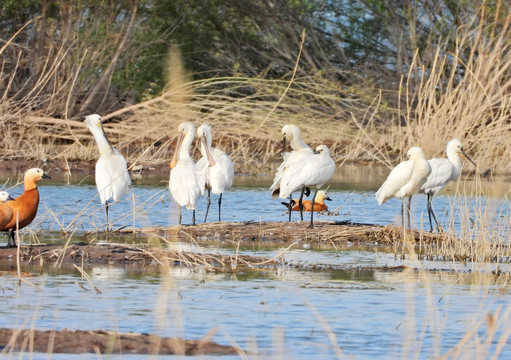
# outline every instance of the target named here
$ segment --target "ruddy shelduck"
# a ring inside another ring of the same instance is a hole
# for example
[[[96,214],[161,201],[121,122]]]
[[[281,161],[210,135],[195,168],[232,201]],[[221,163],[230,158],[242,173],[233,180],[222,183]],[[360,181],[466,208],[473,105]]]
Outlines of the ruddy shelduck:
[[[103,127],[101,115],[93,114],[86,117],[84,121],[94,137],[98,147],[100,155],[95,168],[95,180],[101,203],[105,206],[107,230],[111,229],[108,216],[109,205],[109,201],[117,202],[128,193],[131,183],[131,179],[128,172],[126,159],[110,144]]]
[[[431,231],[433,231],[432,221],[431,217],[433,216],[438,231],[442,230],[432,206],[432,200],[434,195],[441,190],[451,181],[458,179],[461,173],[462,163],[459,155],[462,154],[477,168],[477,164],[470,158],[464,150],[461,141],[455,138],[448,142],[446,148],[446,154],[447,158],[433,158],[428,161],[431,167],[431,172],[422,186],[420,191],[425,193],[427,196],[427,205],[430,228]]]
[[[24,180],[24,191],[20,196],[13,200],[10,200],[5,203],[12,211],[11,217],[7,223],[2,227],[0,229],[2,231],[9,231],[9,238],[7,246],[10,247],[16,246],[14,235],[15,231],[23,228],[30,224],[36,216],[39,203],[39,194],[37,184],[42,178],[50,178],[41,168],[31,168],[25,173]]]
[[[192,220],[192,224],[195,225],[195,210],[198,199],[200,196],[200,191],[196,176],[195,167],[195,163],[190,154],[190,148],[195,136],[195,128],[193,124],[189,122],[182,122],[178,128],[179,134],[177,146],[173,157],[170,164],[170,168],[169,189],[172,197],[178,205],[178,211],[179,225],[182,221],[181,210],[181,206],[185,206],[189,210],[193,210]]]
[[[314,203],[314,209],[312,206],[312,200],[303,200],[302,203],[303,207],[303,211],[309,212],[313,209],[314,212],[328,211],[328,208],[324,201],[331,201],[332,199],[327,195],[325,191],[319,190],[317,194],[316,199]],[[284,205],[289,209],[290,205],[291,205],[291,211],[300,211],[299,199],[292,199],[291,204],[282,201],[283,206]]]
[[[402,214],[402,224],[405,229],[405,213],[404,206],[405,198],[408,197],[407,213],[408,227],[411,228],[410,219],[410,209],[412,196],[419,191],[422,186],[431,172],[431,166],[425,158],[423,151],[420,147],[412,147],[407,152],[407,160],[401,162],[392,170],[385,181],[375,195],[378,205],[381,205],[391,198],[402,198],[402,204],[401,210]]]
[[[207,189],[207,207],[204,222],[206,222],[210,205],[210,193],[219,194],[218,206],[219,208],[218,221],[221,222],[221,208],[222,198],[224,191],[231,188],[234,176],[234,165],[230,157],[223,151],[217,148],[212,148],[212,142],[211,127],[207,124],[203,123],[197,130],[197,136],[200,142],[200,150],[203,157],[195,164],[196,176],[202,197]]]

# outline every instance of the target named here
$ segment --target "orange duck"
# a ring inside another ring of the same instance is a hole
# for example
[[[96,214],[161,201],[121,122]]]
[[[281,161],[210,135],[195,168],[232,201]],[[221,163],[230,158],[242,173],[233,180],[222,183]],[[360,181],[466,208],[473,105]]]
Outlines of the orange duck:
[[[327,195],[325,191],[320,190],[317,194],[314,204],[314,212],[324,211],[328,211],[327,205],[323,202],[326,200],[331,201],[331,200]],[[303,211],[311,212],[312,208],[312,200],[303,200],[302,203],[303,207]],[[299,199],[291,199],[291,211],[299,211]],[[282,202],[282,204],[289,208],[289,203]]]
[[[41,168],[32,168],[25,173],[24,180],[24,185],[25,189],[23,193],[15,199],[4,203],[11,209],[12,214],[9,220],[6,224],[1,224],[0,231],[9,231],[9,238],[7,247],[12,247],[16,246],[14,238],[14,232],[25,227],[31,223],[35,217],[37,213],[39,201],[39,195],[37,187],[37,182],[43,178],[50,178]]]

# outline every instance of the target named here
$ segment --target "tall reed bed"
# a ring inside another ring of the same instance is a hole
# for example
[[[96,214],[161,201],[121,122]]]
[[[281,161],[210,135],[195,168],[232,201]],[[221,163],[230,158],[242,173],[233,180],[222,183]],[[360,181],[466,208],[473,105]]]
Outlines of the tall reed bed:
[[[314,146],[324,143],[331,147],[337,161],[360,158],[369,159],[355,141],[348,140],[355,136],[362,137],[361,131],[355,123],[344,120],[354,118],[363,119],[366,113],[377,111],[372,96],[379,97],[377,90],[370,96],[362,96],[362,89],[348,88],[329,88],[319,76],[316,80],[309,78],[297,78],[291,83],[287,80],[277,80],[234,78],[220,78],[192,81],[170,88],[161,96],[103,116],[106,132],[110,139],[123,154],[127,155],[129,164],[160,164],[169,160],[173,153],[178,123],[185,120],[198,124],[206,122],[213,126],[214,145],[228,150],[241,171],[256,171],[265,163],[281,153],[281,127],[287,123],[300,124],[307,142]],[[11,139],[21,139],[24,131],[32,131],[38,150],[20,154],[20,149],[29,146],[20,140],[6,151],[6,156],[14,158],[25,155],[30,158],[58,158],[70,160],[93,160],[96,156],[95,145],[85,126],[75,120],[65,120],[36,116],[26,116],[19,122],[27,125],[5,127],[6,132],[11,131]],[[190,97],[183,100],[183,93],[189,93]]]
[[[414,58],[407,78],[403,82],[399,96],[402,101],[399,106],[399,117],[394,125],[383,131],[384,137],[389,144],[403,150],[415,145],[423,147],[427,157],[444,156],[444,150],[447,142],[454,137],[459,138],[468,152],[473,155],[481,168],[507,172],[511,171],[511,144],[508,140],[511,129],[509,110],[511,103],[511,53],[510,48],[511,44],[508,34],[511,17],[508,13],[503,21],[498,19],[499,14],[491,15],[479,12],[470,23],[459,27],[454,43],[441,40],[428,44],[427,48],[418,50]],[[483,27],[486,22],[493,25]]]
[[[475,12],[472,22],[459,26],[455,38],[431,40],[417,49],[414,57],[407,62],[409,71],[401,83],[377,84],[365,74],[319,71],[313,75],[301,70],[298,55],[296,71],[281,79],[231,77],[194,80],[187,76],[178,57],[169,57],[166,87],[161,95],[149,97],[145,94],[141,103],[118,105],[101,114],[110,123],[105,126],[111,139],[129,159],[130,163],[159,164],[168,160],[172,154],[177,124],[181,121],[207,122],[213,125],[215,142],[231,153],[240,171],[258,172],[262,165],[279,153],[280,129],[287,122],[302,126],[305,140],[314,146],[323,143],[330,146],[335,160],[340,164],[349,161],[376,162],[391,166],[413,145],[421,145],[428,157],[442,156],[448,140],[458,137],[484,170],[490,169],[496,172],[511,172],[511,154],[509,108],[511,104],[511,41],[508,36],[511,16],[497,12],[490,14],[483,12],[484,6]],[[95,108],[91,99],[98,96],[107,79],[90,77],[89,93],[84,95],[84,89],[75,89],[76,81],[94,73],[94,66],[105,65],[106,60],[89,53],[87,47],[75,52],[82,57],[70,57],[66,46],[49,48],[47,59],[37,59],[37,75],[24,84],[16,84],[17,76],[27,65],[25,60],[9,65],[1,87],[0,114],[0,135],[6,159],[41,159],[92,160],[95,156],[92,139],[76,115]],[[101,43],[98,52],[122,52],[127,31],[112,45]],[[0,54],[14,51],[15,34],[0,50]],[[63,81],[57,74],[66,73]],[[114,60],[107,68],[116,66]]]
[[[511,205],[507,199],[497,199],[480,195],[472,196],[458,194],[456,198],[451,199],[450,216],[445,230],[449,236],[422,248],[423,259],[447,261],[459,265],[460,271],[477,270],[493,271],[495,273],[503,272],[509,274],[511,261],[511,243],[509,237],[510,232]]]
[[[439,274],[433,274],[427,271],[405,271],[402,275],[402,280],[406,287],[405,301],[406,313],[400,326],[403,341],[400,356],[405,359],[419,359],[425,356],[432,359],[498,359],[505,353],[511,333],[511,311],[507,301],[498,301],[500,292],[504,298],[508,293],[510,288],[506,277],[501,277],[486,273],[478,273],[467,275],[460,275],[456,278],[449,280]],[[466,313],[462,319],[462,325],[466,330],[453,339],[451,319],[451,312],[456,313],[457,306],[456,299],[460,300],[464,296],[454,289],[458,285],[470,285],[470,296],[478,298],[479,304],[471,311]],[[441,296],[432,289],[439,280],[444,286],[445,290]]]

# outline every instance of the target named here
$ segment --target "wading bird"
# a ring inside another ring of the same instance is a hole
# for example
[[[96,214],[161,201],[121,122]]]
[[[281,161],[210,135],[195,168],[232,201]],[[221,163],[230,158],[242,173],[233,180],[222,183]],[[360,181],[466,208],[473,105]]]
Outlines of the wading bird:
[[[9,200],[14,200],[7,191],[0,191],[0,204],[2,204]]]
[[[202,124],[197,130],[197,136],[200,141],[200,150],[203,157],[196,163],[195,170],[199,188],[202,196],[207,189],[207,208],[204,220],[206,222],[210,206],[210,193],[219,194],[218,206],[219,208],[218,221],[221,222],[221,210],[222,196],[224,191],[231,188],[234,176],[234,165],[231,159],[226,153],[219,149],[211,147],[212,142],[211,127],[206,124]]]
[[[408,160],[403,161],[396,166],[390,173],[385,181],[375,195],[378,205],[381,205],[389,199],[394,197],[402,199],[402,208],[401,206],[403,230],[405,227],[405,209],[404,207],[405,197],[408,197],[407,213],[408,227],[411,228],[410,219],[410,213],[411,199],[414,194],[418,192],[428,176],[431,172],[431,167],[426,159],[422,150],[420,147],[413,147],[408,150],[407,155]]]
[[[5,203],[9,200],[14,200],[9,194],[8,192],[4,191],[0,191],[0,229],[4,228],[11,220],[12,218],[13,213],[12,209]],[[9,246],[10,245],[10,241],[9,240],[8,245]]]
[[[282,177],[280,184],[280,198],[285,198],[290,197],[291,193],[299,189],[316,187],[312,201],[314,204],[316,199],[319,188],[325,184],[331,177],[335,170],[335,163],[331,157],[329,149],[326,145],[320,145],[315,149],[315,153],[302,156],[286,170]],[[311,211],[311,219],[309,227],[313,229],[313,211]]]
[[[84,121],[94,137],[98,147],[100,155],[95,168],[95,181],[100,197],[101,203],[105,206],[107,230],[111,229],[108,216],[109,204],[109,200],[112,199],[114,203],[121,199],[124,195],[128,193],[131,184],[131,180],[127,168],[127,163],[125,159],[110,143],[105,133],[100,115],[95,114],[86,116]]]
[[[11,217],[0,229],[2,231],[9,231],[9,238],[7,247],[16,247],[15,236],[15,231],[24,228],[32,222],[37,213],[39,202],[39,194],[37,186],[38,181],[44,178],[50,178],[41,168],[31,168],[25,173],[24,180],[24,191],[20,196],[13,200],[10,200],[5,203],[10,209]],[[6,214],[10,211],[6,210]],[[3,204],[0,206],[3,208]]]
[[[420,190],[427,195],[427,207],[430,226],[430,230],[433,231],[432,220],[432,215],[438,230],[440,233],[441,229],[432,205],[433,196],[440,191],[451,181],[458,179],[461,173],[462,163],[459,154],[463,154],[477,169],[476,163],[468,156],[464,150],[461,142],[456,138],[451,140],[447,143],[446,150],[447,158],[435,158],[428,160],[431,167],[431,172],[422,186]]]
[[[302,205],[303,203],[303,211],[307,212],[312,211],[312,207],[314,212],[328,211],[327,205],[324,202],[325,200],[329,201],[333,200],[328,197],[325,191],[319,190],[314,203],[314,209],[312,206],[312,200],[303,200]],[[291,207],[291,211],[300,211],[299,203],[298,205],[299,199],[292,199],[291,204],[284,202],[281,203],[287,207],[287,208]]]
[[[190,148],[195,135],[195,128],[193,124],[189,122],[183,122],[178,126],[179,136],[177,146],[174,155],[170,164],[170,173],[169,186],[170,192],[174,200],[178,204],[179,218],[179,224],[181,224],[182,217],[181,214],[181,206],[185,206],[189,210],[193,210],[192,220],[192,224],[195,225],[195,212],[196,204],[200,195],[200,191],[195,172],[195,163],[190,155]]]
[[[269,190],[272,191],[272,198],[280,197],[281,180],[285,175],[288,170],[293,168],[303,157],[313,154],[312,149],[302,141],[300,129],[296,125],[288,124],[283,126],[282,130],[283,138],[283,163],[278,168],[272,185]],[[304,192],[308,197],[309,193],[309,189],[303,188],[298,203],[299,204],[301,220],[303,220],[303,205],[302,203]],[[291,152],[285,152],[286,148],[286,141],[288,141],[292,150]],[[288,207],[289,215],[289,221],[291,221],[291,212]],[[289,197],[291,202],[291,194],[290,192]]]

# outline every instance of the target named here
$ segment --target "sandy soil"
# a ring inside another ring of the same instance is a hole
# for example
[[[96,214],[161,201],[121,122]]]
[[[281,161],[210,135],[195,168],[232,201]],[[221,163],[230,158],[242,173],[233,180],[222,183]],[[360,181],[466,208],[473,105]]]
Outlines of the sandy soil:
[[[239,350],[231,346],[217,344],[206,339],[198,340],[186,340],[179,338],[163,338],[150,334],[120,333],[100,330],[92,331],[86,331],[78,330],[74,331],[66,330],[55,331],[23,330],[0,328],[0,349],[3,353],[16,352],[29,353],[33,352],[50,353],[64,353],[127,354],[194,355],[236,355]]]

